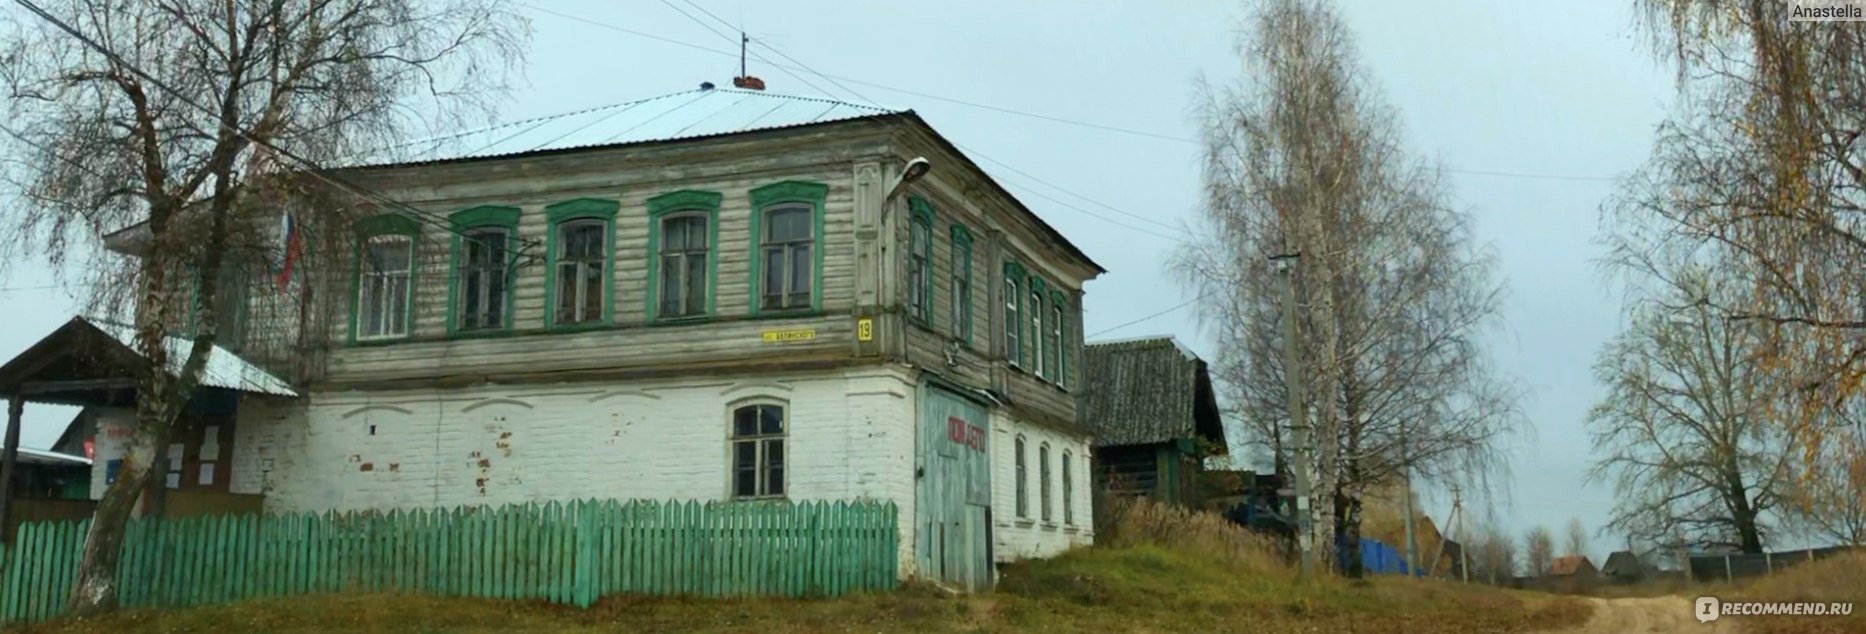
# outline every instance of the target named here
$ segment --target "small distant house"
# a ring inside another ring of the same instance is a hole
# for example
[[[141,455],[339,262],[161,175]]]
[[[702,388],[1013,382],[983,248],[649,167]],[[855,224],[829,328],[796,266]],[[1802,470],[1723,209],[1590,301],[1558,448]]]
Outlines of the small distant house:
[[[1646,567],[1634,553],[1626,550],[1612,552],[1602,565],[1600,572],[1602,576],[1616,579],[1635,580],[1644,576],[1646,572]]]
[[[1599,572],[1595,565],[1586,557],[1582,555],[1570,555],[1556,558],[1551,564],[1549,576],[1594,576]]]
[[[1079,397],[1081,423],[1093,433],[1098,482],[1117,493],[1148,496],[1163,502],[1198,505],[1204,446],[1222,455],[1227,445],[1206,362],[1170,336],[1094,343],[1085,348],[1085,393]]]

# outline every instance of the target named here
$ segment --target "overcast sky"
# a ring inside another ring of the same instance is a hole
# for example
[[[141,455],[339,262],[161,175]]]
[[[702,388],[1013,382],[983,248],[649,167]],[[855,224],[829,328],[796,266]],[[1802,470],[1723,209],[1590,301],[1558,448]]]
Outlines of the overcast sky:
[[[1200,183],[1189,107],[1194,78],[1235,81],[1241,67],[1231,49],[1240,4],[1226,1],[1121,1],[769,2],[693,0],[836,82],[803,72],[801,79],[753,59],[750,71],[765,79],[771,91],[914,109],[1110,272],[1088,286],[1085,326],[1092,339],[1171,334],[1213,359],[1212,342],[1186,308],[1121,327],[1189,300],[1165,267],[1175,231],[1122,215],[1122,211],[1174,227],[1195,214]],[[1599,205],[1619,176],[1641,164],[1673,90],[1669,69],[1654,61],[1623,2],[1507,3],[1482,0],[1346,0],[1340,9],[1359,40],[1361,58],[1402,118],[1411,147],[1453,167],[1454,198],[1474,211],[1479,237],[1496,249],[1509,292],[1502,327],[1493,338],[1497,366],[1532,390],[1524,409],[1533,432],[1512,448],[1514,480],[1498,513],[1515,535],[1537,523],[1559,531],[1571,514],[1597,527],[1611,507],[1611,490],[1582,484],[1590,450],[1581,419],[1599,391],[1589,370],[1596,351],[1619,328],[1620,304],[1596,270]],[[527,79],[506,110],[506,118],[534,117],[690,89],[705,80],[729,86],[738,59],[600,26],[595,22],[715,50],[736,50],[735,45],[661,2],[537,1],[538,5],[588,22],[528,9],[536,27]],[[0,356],[9,358],[70,317],[76,302],[43,268],[28,264],[0,282]],[[34,405],[22,445],[49,445],[71,413]],[[1130,134],[1006,113],[992,107],[1148,133]],[[1450,500],[1434,494],[1427,509],[1442,518]],[[1616,538],[1600,537],[1593,550],[1603,556]],[[677,0],[697,20],[710,19]]]

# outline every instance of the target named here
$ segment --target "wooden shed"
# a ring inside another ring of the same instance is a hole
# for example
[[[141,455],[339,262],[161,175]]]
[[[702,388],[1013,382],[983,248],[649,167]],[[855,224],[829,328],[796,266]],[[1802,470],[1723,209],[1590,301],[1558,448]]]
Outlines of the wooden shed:
[[[1165,502],[1197,506],[1204,456],[1225,453],[1226,441],[1206,362],[1169,336],[1097,343],[1085,346],[1085,393],[1079,398],[1081,423],[1093,433],[1098,484],[1118,494],[1146,495]]]

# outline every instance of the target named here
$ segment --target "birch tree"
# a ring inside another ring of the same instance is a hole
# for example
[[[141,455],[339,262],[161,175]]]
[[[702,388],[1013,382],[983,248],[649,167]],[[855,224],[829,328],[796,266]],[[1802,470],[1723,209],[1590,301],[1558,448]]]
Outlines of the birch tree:
[[[1721,275],[1741,283],[1743,292],[1720,297],[1697,297],[1720,317],[1763,324],[1759,333],[1773,341],[1758,364],[1791,368],[1799,375],[1771,402],[1771,424],[1789,428],[1800,449],[1799,478],[1816,478],[1814,458],[1849,448],[1832,444],[1832,407],[1860,394],[1866,382],[1866,346],[1859,345],[1866,326],[1866,144],[1859,142],[1866,129],[1866,26],[1856,22],[1790,22],[1787,14],[1795,4],[1769,0],[1641,0],[1637,3],[1658,55],[1678,66],[1679,111],[1661,127],[1650,162],[1606,207],[1621,247],[1614,255],[1617,265],[1644,273],[1641,250],[1712,262]]]
[[[1350,544],[1359,536],[1358,502],[1368,490],[1412,472],[1427,481],[1478,488],[1488,477],[1504,473],[1496,449],[1518,423],[1516,389],[1491,369],[1480,337],[1497,319],[1502,286],[1490,277],[1494,259],[1471,236],[1469,215],[1453,207],[1439,166],[1407,155],[1394,113],[1384,104],[1357,59],[1348,29],[1328,6],[1283,0],[1256,2],[1237,46],[1245,77],[1237,86],[1199,85],[1205,154],[1203,214],[1194,235],[1176,254],[1175,267],[1198,296],[1200,316],[1220,340],[1215,369],[1256,443],[1271,449],[1279,466],[1291,462],[1282,347],[1282,291],[1267,259],[1276,254],[1301,254],[1296,270],[1299,340],[1312,421],[1316,540],[1325,561],[1339,531]]]
[[[1588,537],[1586,528],[1579,517],[1571,517],[1566,528],[1565,555],[1574,556],[1586,556]]]
[[[1553,536],[1546,526],[1536,526],[1525,533],[1523,550],[1526,573],[1530,576],[1544,576],[1550,573],[1555,556],[1554,551]]]
[[[137,380],[135,429],[116,480],[104,492],[85,540],[69,612],[81,616],[115,607],[122,531],[139,496],[156,480],[157,451],[197,386],[224,315],[211,303],[198,307],[196,332],[186,347],[170,350],[165,332],[187,311],[188,281],[209,299],[226,283],[225,264],[266,248],[282,208],[297,205],[323,210],[354,204],[393,205],[323,174],[317,165],[409,135],[487,118],[521,60],[529,25],[502,0],[133,0],[39,0],[0,24],[0,83],[4,83],[6,180],[19,194],[0,228],[4,260],[35,258],[47,262],[66,281],[89,290],[93,312],[131,316],[144,367]],[[143,258],[118,258],[100,249],[103,234],[140,223],[147,229]],[[342,224],[333,212],[317,216],[326,235],[341,240]]]

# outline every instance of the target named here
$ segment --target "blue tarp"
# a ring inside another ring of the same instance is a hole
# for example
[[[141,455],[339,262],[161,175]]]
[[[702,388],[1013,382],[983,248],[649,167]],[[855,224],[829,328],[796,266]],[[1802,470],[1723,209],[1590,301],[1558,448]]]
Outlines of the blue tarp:
[[[1368,574],[1409,574],[1410,568],[1402,552],[1380,541],[1363,538],[1360,542],[1360,552],[1363,568]],[[1348,552],[1345,548],[1338,548],[1338,567],[1344,571],[1349,563]]]

